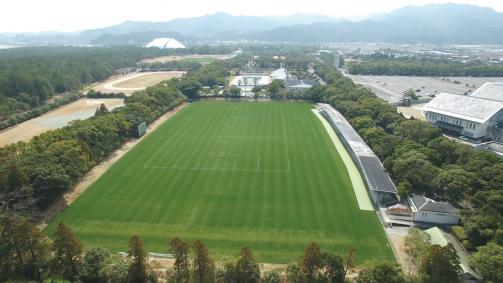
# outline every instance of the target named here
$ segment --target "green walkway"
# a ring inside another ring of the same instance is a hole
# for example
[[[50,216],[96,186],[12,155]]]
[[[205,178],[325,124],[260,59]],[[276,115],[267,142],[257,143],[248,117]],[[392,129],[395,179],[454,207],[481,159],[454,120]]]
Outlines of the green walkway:
[[[354,163],[351,157],[331,126],[329,122],[315,109],[313,109],[313,113],[319,118],[326,129],[335,146],[341,157],[348,171],[353,187],[357,200],[360,210],[374,210],[374,209],[370,200],[363,180],[358,169]]]

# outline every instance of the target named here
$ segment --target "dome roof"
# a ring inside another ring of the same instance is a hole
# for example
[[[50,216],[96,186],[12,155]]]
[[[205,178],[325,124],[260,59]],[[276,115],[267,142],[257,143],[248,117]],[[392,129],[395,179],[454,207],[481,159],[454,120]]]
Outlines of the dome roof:
[[[156,47],[162,49],[182,49],[186,47],[181,43],[175,39],[171,38],[157,38],[152,41],[146,45],[147,48],[152,47]]]

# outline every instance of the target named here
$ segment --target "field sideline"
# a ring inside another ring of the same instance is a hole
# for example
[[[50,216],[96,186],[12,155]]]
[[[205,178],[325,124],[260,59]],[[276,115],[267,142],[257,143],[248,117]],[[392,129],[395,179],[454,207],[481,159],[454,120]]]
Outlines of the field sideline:
[[[374,211],[360,211],[346,167],[319,119],[311,111],[312,105],[305,103],[266,103],[205,101],[191,104],[158,128],[115,164],[78,199],[43,230],[47,235],[52,235],[58,222],[62,221],[70,225],[88,247],[96,245],[104,246],[114,251],[127,251],[127,240],[135,233],[143,237],[148,251],[167,253],[169,240],[176,235],[187,241],[201,238],[218,258],[235,257],[243,246],[249,246],[262,262],[285,263],[296,261],[307,244],[313,241],[318,242],[323,249],[346,254],[349,247],[356,247],[358,263],[370,260],[393,260],[393,255],[380,224]]]

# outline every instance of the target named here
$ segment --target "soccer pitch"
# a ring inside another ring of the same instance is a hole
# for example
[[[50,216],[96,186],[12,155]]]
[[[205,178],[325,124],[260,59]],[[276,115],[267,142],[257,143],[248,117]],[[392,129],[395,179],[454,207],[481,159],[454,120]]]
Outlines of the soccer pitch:
[[[206,101],[192,103],[153,132],[114,165],[69,207],[52,221],[44,232],[52,237],[58,223],[62,221],[69,225],[88,247],[99,245],[114,251],[127,251],[127,240],[134,234],[141,235],[149,252],[168,253],[168,241],[176,235],[187,241],[201,239],[208,245],[212,254],[219,258],[235,257],[243,246],[249,246],[262,262],[286,263],[296,261],[310,242],[316,242],[324,249],[346,255],[349,247],[356,247],[358,263],[370,260],[393,260],[393,255],[375,212],[359,209],[347,170],[321,122],[311,111],[312,105],[305,103],[268,103]]]

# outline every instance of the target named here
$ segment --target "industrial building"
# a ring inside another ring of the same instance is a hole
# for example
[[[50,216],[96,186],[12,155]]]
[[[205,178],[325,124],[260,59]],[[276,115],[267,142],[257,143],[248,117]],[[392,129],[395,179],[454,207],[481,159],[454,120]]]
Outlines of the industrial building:
[[[503,83],[495,83],[491,82],[485,84],[470,95],[459,95],[447,93],[441,93],[431,101],[423,107],[423,114],[429,122],[441,128],[448,133],[466,137],[473,140],[478,140],[486,138],[501,142],[503,141]]]

